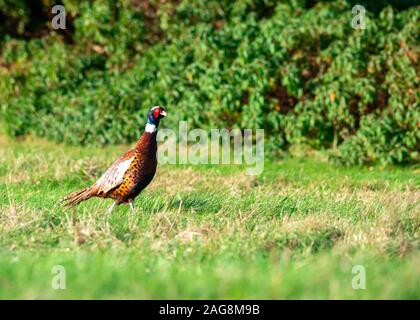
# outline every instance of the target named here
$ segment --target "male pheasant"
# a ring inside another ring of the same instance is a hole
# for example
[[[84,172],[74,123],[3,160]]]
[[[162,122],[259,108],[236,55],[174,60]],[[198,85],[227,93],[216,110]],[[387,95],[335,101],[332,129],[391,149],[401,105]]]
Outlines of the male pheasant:
[[[75,206],[84,201],[93,197],[110,198],[114,200],[114,202],[108,211],[110,212],[114,209],[115,205],[125,204],[129,204],[132,210],[134,210],[134,200],[140,193],[151,181],[155,174],[157,166],[157,145],[156,138],[158,126],[161,118],[166,117],[166,111],[161,106],[155,106],[149,111],[145,130],[133,149],[128,151],[113,163],[103,175],[91,186],[79,191],[67,195],[62,201],[65,207],[70,208]]]

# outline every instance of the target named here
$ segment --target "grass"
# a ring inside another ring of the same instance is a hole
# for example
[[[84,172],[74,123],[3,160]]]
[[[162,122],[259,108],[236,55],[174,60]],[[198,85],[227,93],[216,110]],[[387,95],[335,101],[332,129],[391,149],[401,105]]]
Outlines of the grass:
[[[63,209],[56,203],[63,195],[92,183],[127,146],[90,149],[56,145],[36,138],[14,142],[0,136],[0,298],[140,298],[185,299],[189,298],[314,299],[420,299],[419,247],[420,211],[420,185],[419,170],[415,168],[351,168],[335,167],[321,160],[285,159],[276,163],[266,163],[264,173],[259,177],[246,176],[242,167],[216,166],[159,166],[156,178],[136,201],[137,208],[134,215],[126,206],[120,206],[109,216],[105,210],[112,202],[93,199],[72,210]],[[362,265],[366,271],[366,290],[352,289],[352,267]],[[51,283],[54,276],[52,268],[62,264],[66,273],[66,290],[53,290]]]

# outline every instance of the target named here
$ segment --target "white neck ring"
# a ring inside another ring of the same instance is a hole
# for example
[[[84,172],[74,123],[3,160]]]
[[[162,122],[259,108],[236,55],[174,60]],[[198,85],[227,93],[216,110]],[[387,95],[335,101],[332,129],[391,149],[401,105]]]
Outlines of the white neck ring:
[[[145,128],[145,132],[153,133],[157,131],[157,127],[155,125],[148,123],[147,123]]]

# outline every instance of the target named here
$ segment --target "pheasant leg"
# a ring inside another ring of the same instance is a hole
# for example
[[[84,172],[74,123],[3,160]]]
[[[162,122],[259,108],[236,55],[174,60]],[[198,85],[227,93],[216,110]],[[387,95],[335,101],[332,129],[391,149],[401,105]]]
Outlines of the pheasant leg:
[[[109,215],[111,213],[112,213],[113,210],[116,204],[116,202],[114,202],[108,210]]]
[[[132,211],[134,212],[135,210],[134,202],[132,200],[128,202],[130,203],[129,204]]]

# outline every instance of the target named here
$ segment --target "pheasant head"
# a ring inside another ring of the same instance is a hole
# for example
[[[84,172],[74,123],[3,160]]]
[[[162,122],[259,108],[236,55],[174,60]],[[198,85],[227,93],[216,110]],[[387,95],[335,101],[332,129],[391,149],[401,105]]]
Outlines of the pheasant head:
[[[164,118],[167,114],[164,108],[160,106],[155,106],[150,109],[150,110],[148,114],[146,128],[146,132],[154,132],[156,131],[160,121],[160,119]]]

